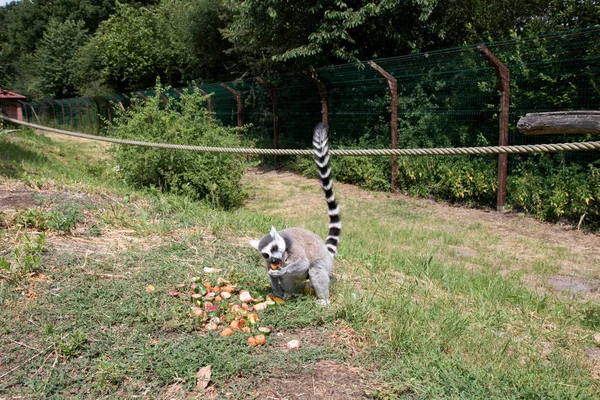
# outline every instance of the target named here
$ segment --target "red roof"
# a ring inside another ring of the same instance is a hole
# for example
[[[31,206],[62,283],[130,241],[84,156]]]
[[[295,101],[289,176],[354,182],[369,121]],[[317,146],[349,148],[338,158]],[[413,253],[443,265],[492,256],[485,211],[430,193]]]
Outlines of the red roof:
[[[26,98],[25,96],[15,93],[8,91],[9,90],[0,89],[0,99],[20,99],[25,100]]]

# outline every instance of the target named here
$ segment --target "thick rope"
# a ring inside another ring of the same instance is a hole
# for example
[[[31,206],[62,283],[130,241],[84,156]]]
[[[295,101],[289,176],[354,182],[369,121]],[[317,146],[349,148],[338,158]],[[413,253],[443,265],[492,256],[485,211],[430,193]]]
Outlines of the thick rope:
[[[600,150],[600,140],[592,142],[583,142],[552,144],[504,146],[445,148],[401,149],[369,149],[355,150],[351,149],[337,150],[330,150],[330,155],[339,156],[420,156],[443,155],[462,155],[466,154],[474,155],[513,154],[549,152]],[[163,143],[156,143],[122,139],[103,137],[42,126],[6,117],[0,115],[0,119],[16,124],[25,126],[40,130],[82,138],[113,143],[165,149],[208,152],[266,155],[313,155],[313,150],[289,149],[226,148],[190,145],[182,145]]]

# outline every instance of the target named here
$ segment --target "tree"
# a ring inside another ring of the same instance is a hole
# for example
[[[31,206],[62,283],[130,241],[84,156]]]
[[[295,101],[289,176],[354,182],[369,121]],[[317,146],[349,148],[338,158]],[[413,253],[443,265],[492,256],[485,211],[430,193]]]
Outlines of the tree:
[[[162,56],[165,50],[159,41],[158,16],[155,9],[143,7],[138,9],[124,4],[118,4],[116,12],[107,20],[102,23],[94,36],[82,51],[94,54],[101,69],[100,72],[102,79],[118,91],[123,91],[150,87],[159,73],[163,62]]]
[[[36,75],[36,85],[42,97],[51,98],[57,98],[72,97],[76,95],[74,76],[75,64],[75,56],[79,48],[83,46],[88,40],[87,32],[82,21],[76,21],[68,20],[62,23],[55,20],[51,20],[35,53]]]

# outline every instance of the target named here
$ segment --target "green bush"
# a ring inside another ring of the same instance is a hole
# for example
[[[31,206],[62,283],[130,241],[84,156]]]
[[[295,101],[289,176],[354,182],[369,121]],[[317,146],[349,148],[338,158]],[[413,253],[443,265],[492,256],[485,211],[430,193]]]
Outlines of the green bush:
[[[507,203],[513,209],[527,212],[544,221],[557,221],[560,217],[575,223],[580,221],[593,228],[600,227],[600,169],[594,165],[586,167],[567,162],[564,155],[549,155],[532,155],[520,158],[514,157],[511,161],[515,166],[509,172],[507,180]],[[430,157],[400,157],[398,163],[398,186],[400,190],[412,196],[433,198],[439,200],[465,204],[472,207],[494,207],[496,203],[497,189],[497,162],[495,156],[432,156]],[[390,174],[389,157],[332,157],[332,171],[336,180],[354,184],[370,190],[389,190]],[[292,166],[295,170],[307,176],[316,177],[314,161],[308,158],[298,158]],[[355,145],[354,148],[370,148],[375,147]]]
[[[27,274],[36,272],[40,270],[42,266],[42,261],[41,257],[42,253],[46,251],[46,235],[42,234],[32,237],[26,233],[19,235],[19,244],[11,251],[7,257],[0,257],[0,269],[9,272],[12,278],[19,279]]]
[[[412,196],[429,197],[452,202],[465,203],[471,206],[488,206],[494,204],[496,198],[497,182],[496,161],[486,157],[471,157],[467,156],[437,157],[400,157],[398,164],[398,187]]]
[[[62,210],[58,210],[52,211],[49,215],[48,224],[48,228],[53,231],[60,232],[68,233],[75,229],[78,223],[82,222],[84,219],[84,215],[78,207],[73,205],[69,205]]]
[[[332,176],[337,181],[356,185],[368,190],[383,191],[390,191],[390,161],[389,157],[347,157],[331,157]],[[291,168],[307,177],[316,178],[317,174],[315,164],[313,158],[305,157],[298,157],[290,162]],[[334,147],[338,149],[369,148],[383,148],[383,146],[379,145],[380,139],[376,136],[370,139],[365,136],[356,142],[348,141]]]
[[[564,218],[574,221],[584,220],[595,226],[600,225],[600,171],[595,165],[590,165],[586,168],[576,164],[568,164],[562,155],[553,156],[549,155],[541,155],[527,160],[509,174],[507,185],[510,203],[513,208],[531,213],[543,220],[554,221],[560,218]]]
[[[139,187],[154,187],[163,190],[188,195],[193,198],[207,200],[212,206],[225,209],[231,209],[241,205],[246,195],[241,186],[241,178],[249,162],[246,156],[239,155],[159,149],[122,145],[116,147],[115,170],[120,178],[132,185]],[[197,90],[184,93],[178,100],[170,99],[168,110],[162,101],[163,88],[158,86],[154,97],[147,100],[136,100],[115,119],[116,126],[113,130],[113,135],[123,138],[150,142],[223,147],[241,147],[243,143],[239,136],[237,128],[225,128],[216,120],[211,121],[205,106],[205,98]]]

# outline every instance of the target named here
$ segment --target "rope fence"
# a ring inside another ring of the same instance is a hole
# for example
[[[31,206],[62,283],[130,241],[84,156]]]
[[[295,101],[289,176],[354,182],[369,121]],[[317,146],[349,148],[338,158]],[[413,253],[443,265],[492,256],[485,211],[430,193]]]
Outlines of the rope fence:
[[[396,149],[352,149],[330,150],[330,155],[337,156],[420,156],[447,155],[484,155],[507,154],[543,153],[574,151],[600,150],[600,141],[546,144],[530,145],[502,146],[470,147],[444,148]],[[313,156],[313,150],[293,149],[268,149],[246,148],[229,148],[189,145],[181,145],[165,143],[156,143],[123,139],[103,137],[53,128],[5,117],[0,115],[1,120],[39,130],[92,140],[121,144],[164,149],[205,152],[265,155],[300,155]]]

